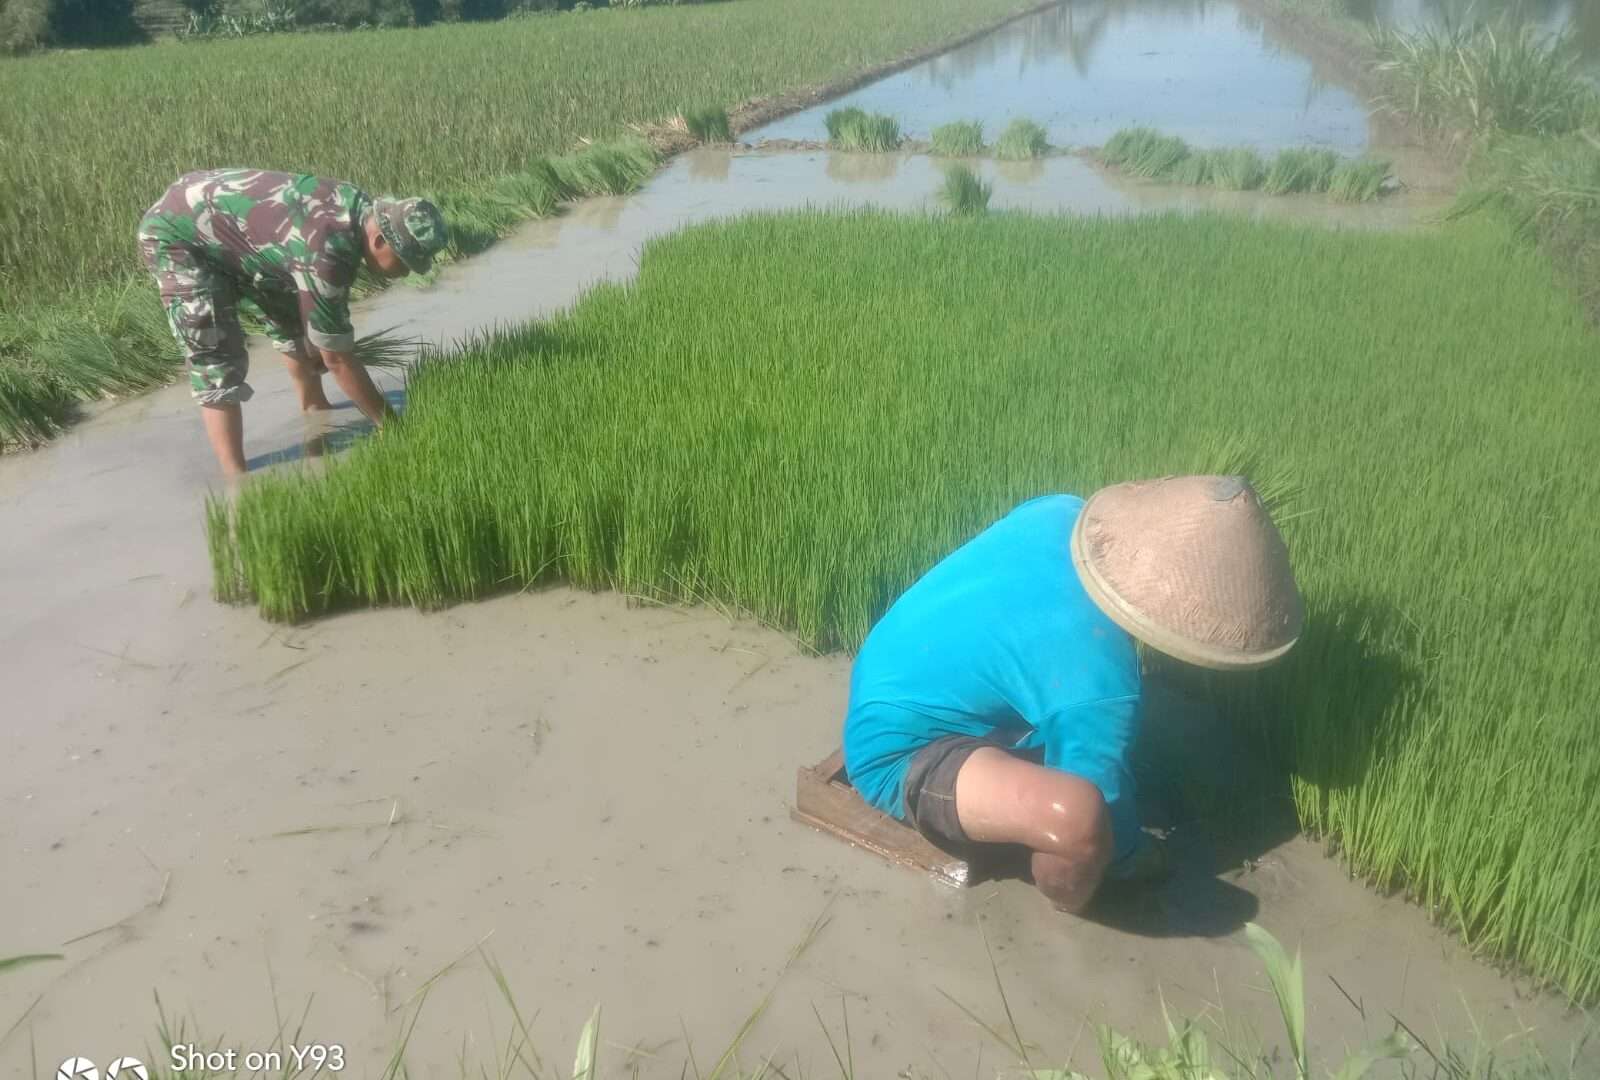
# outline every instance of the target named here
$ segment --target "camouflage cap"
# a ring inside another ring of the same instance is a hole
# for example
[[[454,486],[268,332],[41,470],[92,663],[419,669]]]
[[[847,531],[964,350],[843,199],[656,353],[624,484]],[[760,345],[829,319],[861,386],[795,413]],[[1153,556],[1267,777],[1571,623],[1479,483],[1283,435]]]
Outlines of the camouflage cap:
[[[412,272],[422,274],[431,270],[433,257],[448,244],[448,229],[437,207],[424,198],[379,199],[374,202],[374,213],[381,233],[400,258]]]

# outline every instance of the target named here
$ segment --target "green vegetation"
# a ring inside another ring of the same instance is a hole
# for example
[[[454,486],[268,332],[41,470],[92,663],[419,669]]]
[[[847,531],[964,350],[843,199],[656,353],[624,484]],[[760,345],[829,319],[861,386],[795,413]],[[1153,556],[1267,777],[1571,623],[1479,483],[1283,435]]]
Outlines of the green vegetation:
[[[1162,1004],[1168,1044],[1143,1044],[1101,1021],[1093,1028],[1104,1080],[1271,1080],[1279,1076],[1364,1080],[1380,1062],[1396,1063],[1382,1075],[1416,1080],[1583,1080],[1577,1069],[1588,1038],[1571,1047],[1565,1065],[1552,1062],[1535,1047],[1431,1046],[1400,1018],[1389,1016],[1381,1038],[1368,1033],[1366,1047],[1346,1054],[1337,1069],[1309,1051],[1304,974],[1299,950],[1292,956],[1268,930],[1248,922],[1244,938],[1261,963],[1282,1022],[1285,1048],[1267,1046],[1259,1035],[1230,1015],[1224,1001],[1212,1002],[1201,1019],[1173,1018]],[[595,1006],[579,1033],[570,1074],[538,1047],[529,1026],[536,1013],[521,1005],[502,966],[480,946],[477,952],[506,1011],[507,1037],[490,1041],[491,1060],[469,1060],[465,1036],[455,1057],[461,1078],[493,1076],[509,1080],[599,1080],[620,1044],[600,1040],[602,1006]],[[701,1073],[692,1042],[685,1043],[680,1073],[704,1080],[772,1080],[809,1075],[798,1052],[791,1072],[774,1054],[745,1056],[761,1062],[752,1073],[740,1065],[740,1053],[793,965],[825,927],[820,917],[791,951],[772,984],[731,1037],[725,1049]],[[949,1004],[1003,1050],[1021,1072],[1003,1068],[998,1076],[1026,1076],[1038,1080],[1092,1080],[1066,1064],[1052,1066],[1051,1049],[1020,1031],[1006,991],[1005,978],[985,938],[998,1001],[984,1009],[1004,1017],[1004,1022],[986,1020],[972,1007],[946,994]],[[202,1067],[169,1072],[174,1047],[210,1049],[214,1044],[197,1036],[186,1022],[169,1019],[157,993],[157,1051],[149,1055],[152,1080],[222,1080],[236,1076]],[[292,1029],[283,1022],[274,991],[277,1033],[255,1044],[278,1053],[286,1063],[276,1080],[315,1080],[326,1072],[312,1061],[296,1068],[289,1047],[301,1045],[312,1007],[309,1000]],[[408,1056],[428,997],[425,991],[400,1007],[399,1033],[381,1077],[388,1080],[411,1076]],[[824,1042],[842,1080],[854,1080],[858,1074],[846,1003],[839,1031],[832,1030],[813,1004]],[[635,1053],[628,1052],[623,1066],[640,1075]],[[465,960],[464,956],[434,974],[436,978]],[[1292,1073],[1280,1070],[1284,1056]]]
[[[983,127],[981,121],[957,121],[936,127],[932,132],[931,149],[934,155],[949,157],[967,157],[980,155],[984,152]]]
[[[651,243],[635,284],[598,288],[566,316],[494,339],[414,374],[405,423],[317,475],[264,475],[210,517],[218,596],[255,599],[267,617],[291,620],[356,604],[438,605],[553,582],[739,608],[821,649],[854,648],[889,602],[946,552],[1025,497],[1141,476],[1236,469],[1295,480],[1303,502],[1284,522],[1311,614],[1306,637],[1283,666],[1208,683],[1238,722],[1261,732],[1291,775],[1303,826],[1336,840],[1356,871],[1383,887],[1403,887],[1486,954],[1511,956],[1576,998],[1600,993],[1600,902],[1591,837],[1600,772],[1586,706],[1600,691],[1586,645],[1600,637],[1600,558],[1592,522],[1600,488],[1594,337],[1541,256],[1486,219],[1419,236],[1328,233],[1210,216],[1107,220],[794,214],[713,225]]]
[[[137,392],[166,382],[182,363],[150,279],[140,276],[80,293],[76,307],[42,304],[10,313],[0,307],[0,445],[38,446],[59,432],[82,402]],[[560,201],[585,196],[626,193],[638,186],[655,168],[655,153],[643,139],[629,138],[592,145],[577,153],[533,162],[525,172],[502,178],[479,192],[435,196],[452,227],[451,245],[436,265],[480,251],[525,219],[549,214]],[[374,366],[394,366],[399,355],[392,340],[380,337],[358,341],[357,357]],[[363,271],[357,289],[365,293],[381,286]]]
[[[685,111],[682,115],[685,130],[696,139],[702,142],[723,143],[730,141],[732,137],[730,122],[726,110],[719,106],[709,106]]]
[[[1328,191],[1334,173],[1340,162],[1339,156],[1329,150],[1300,149],[1293,148],[1283,150],[1273,159],[1262,185],[1262,190],[1268,194],[1317,193]]]
[[[1431,124],[1477,134],[1494,131],[1516,134],[1561,135],[1595,124],[1600,117],[1600,98],[1582,71],[1582,62],[1570,40],[1549,38],[1537,26],[1475,23],[1442,30],[1405,31],[1389,28],[1376,29],[1373,39],[1378,72],[1401,88],[1386,103]]]
[[[892,117],[881,114],[869,114],[858,108],[848,107],[830,111],[824,119],[831,147],[841,150],[878,153],[894,151],[900,147],[901,137],[898,122]]]
[[[1119,131],[1112,136],[1101,150],[1100,157],[1105,164],[1144,178],[1165,179],[1189,154],[1189,148],[1181,138],[1162,134],[1150,128],[1136,127]]]
[[[1115,132],[1098,154],[1103,163],[1143,178],[1193,186],[1212,186],[1228,190],[1262,190],[1272,195],[1329,192],[1342,201],[1367,201],[1381,196],[1389,174],[1389,163],[1371,158],[1343,160],[1330,150],[1293,148],[1283,150],[1268,164],[1252,149],[1195,150],[1180,139],[1141,126]]]
[[[996,140],[993,147],[994,157],[1003,160],[1028,160],[1045,155],[1050,149],[1045,129],[1035,122],[1025,118],[1016,118],[1009,123]]]
[[[71,323],[121,326],[133,305],[157,306],[132,239],[139,216],[179,174],[221,162],[306,170],[349,178],[377,193],[430,193],[468,238],[468,249],[555,205],[558,186],[541,159],[570,152],[586,136],[610,141],[637,125],[664,121],[684,100],[738,101],[822,83],[983,25],[1018,9],[1018,0],[753,0],[616,12],[590,18],[543,18],[337,35],[295,34],[193,44],[174,43],[92,54],[50,53],[0,64],[0,331],[0,445],[36,440],[62,423],[74,401],[156,386],[177,369],[169,337],[133,340],[118,330],[117,375],[99,378],[55,371],[39,345]],[[360,108],[305,109],[304,70],[324,71],[322,93]],[[0,0],[2,34],[33,0]],[[600,189],[618,190],[617,156],[609,153],[612,180]],[[18,415],[41,421],[20,427],[8,419]]]
[[[963,164],[949,166],[945,171],[943,184],[940,193],[940,199],[953,213],[974,214],[986,211],[992,194],[992,185],[982,180],[972,168]]]
[[[1346,202],[1359,202],[1370,201],[1379,197],[1391,174],[1390,162],[1384,159],[1364,157],[1340,161],[1329,179],[1328,192],[1336,200]]]
[[[1211,159],[1211,182],[1215,187],[1234,191],[1254,190],[1260,187],[1266,176],[1266,164],[1255,150],[1248,148],[1231,148],[1213,152]]]

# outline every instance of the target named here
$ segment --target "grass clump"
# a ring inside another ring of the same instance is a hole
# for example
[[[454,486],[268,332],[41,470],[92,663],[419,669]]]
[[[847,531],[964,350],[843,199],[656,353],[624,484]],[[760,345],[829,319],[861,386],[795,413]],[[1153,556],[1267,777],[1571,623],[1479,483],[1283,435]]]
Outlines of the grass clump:
[[[1176,165],[1169,177],[1175,183],[1191,186],[1211,186],[1214,182],[1219,151],[1192,151]]]
[[[1180,137],[1164,135],[1150,128],[1136,127],[1116,132],[1102,149],[1100,156],[1104,163],[1134,175],[1149,179],[1167,179],[1190,154],[1187,144]]]
[[[983,127],[981,121],[955,121],[933,129],[930,148],[935,155],[950,157],[967,157],[980,155],[984,152]]]
[[[723,143],[731,141],[731,127],[727,111],[720,106],[708,106],[702,108],[686,110],[680,115],[686,131],[698,141],[708,143]]]
[[[1330,176],[1328,190],[1331,197],[1341,202],[1362,202],[1374,200],[1380,196],[1390,175],[1390,164],[1387,160],[1368,157],[1342,160]]]
[[[1009,123],[996,140],[993,147],[994,157],[1003,160],[1027,160],[1044,156],[1050,150],[1046,130],[1036,122],[1025,118],[1016,118]]]
[[[1373,33],[1378,70],[1400,86],[1387,103],[1436,127],[1462,129],[1473,133],[1500,132],[1514,134],[1563,135],[1594,124],[1600,115],[1600,95],[1584,74],[1582,57],[1570,37],[1549,38],[1536,25],[1498,22],[1409,31],[1384,26]]]
[[[1273,160],[1262,183],[1262,190],[1271,195],[1326,192],[1340,163],[1338,155],[1329,150],[1292,148],[1281,151]]]
[[[1246,678],[1208,681],[1226,716],[1263,739],[1289,776],[1303,827],[1337,842],[1357,874],[1411,894],[1485,954],[1512,957],[1577,999],[1600,994],[1600,890],[1593,889],[1594,797],[1600,773],[1589,708],[1600,692],[1589,644],[1600,639],[1600,553],[1592,519],[1600,498],[1600,429],[1591,415],[1600,387],[1592,333],[1543,258],[1490,218],[1419,234],[1340,234],[1214,215],[1087,219],[988,214],[959,220],[799,213],[715,223],[649,242],[636,282],[599,287],[568,312],[415,371],[405,422],[315,473],[259,476],[211,526],[219,593],[250,595],[269,618],[293,619],[362,604],[439,605],[558,581],[668,600],[711,601],[779,625],[817,649],[855,648],[891,601],[939,558],[1026,497],[1144,476],[1226,470],[1298,478],[1305,505],[1283,523],[1310,614],[1303,639],[1284,663]]]
[[[824,119],[830,145],[838,150],[876,153],[897,150],[902,143],[898,120],[883,114],[870,114],[858,108],[848,107],[830,111]]]
[[[1211,184],[1223,190],[1244,191],[1259,189],[1266,177],[1267,167],[1260,154],[1253,149],[1240,147],[1216,151],[1211,157]]]
[[[954,214],[980,214],[986,211],[992,194],[992,185],[982,180],[970,166],[959,164],[946,168],[939,198]]]

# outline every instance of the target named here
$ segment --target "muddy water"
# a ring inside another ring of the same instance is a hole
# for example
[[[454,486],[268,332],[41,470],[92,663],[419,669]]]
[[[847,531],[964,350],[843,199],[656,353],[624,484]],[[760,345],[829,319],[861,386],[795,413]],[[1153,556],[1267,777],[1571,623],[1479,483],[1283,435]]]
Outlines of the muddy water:
[[[1246,144],[1269,150],[1294,145],[1318,145],[1353,153],[1367,146],[1366,110],[1352,92],[1320,82],[1309,62],[1272,44],[1255,21],[1224,0],[1078,0],[1015,23],[983,39],[849,94],[829,107],[850,105],[895,116],[909,136],[926,139],[936,125],[958,119],[980,119],[991,136],[1019,115],[1044,124],[1055,146],[1096,146],[1121,127],[1150,124],[1204,146]],[[814,110],[776,121],[752,134],[755,138],[822,139],[824,110]]]
[[[1250,917],[1305,948],[1310,1023],[1318,1045],[1332,1050],[1371,1034],[1326,976],[1332,975],[1376,1017],[1392,1009],[1427,1035],[1479,1025],[1490,1039],[1533,1028],[1544,1045],[1560,1048],[1578,1026],[1560,1007],[1477,964],[1415,909],[1353,885],[1309,844],[1292,840],[1223,857],[1201,838],[1185,844],[1179,878],[1108,925],[1060,917],[1017,882],[952,893],[788,821],[795,770],[835,747],[848,662],[803,656],[779,635],[707,612],[628,608],[622,599],[557,590],[436,612],[370,611],[287,629],[211,602],[201,523],[215,468],[186,394],[176,387],[106,409],[46,450],[0,459],[0,850],[0,955],[58,951],[66,957],[0,975],[0,1071],[13,1076],[79,1053],[103,1064],[154,1042],[154,990],[170,1013],[240,1052],[268,1046],[276,1007],[294,1017],[313,998],[302,1041],[342,1044],[358,1076],[375,1076],[426,991],[408,1058],[415,1076],[458,1076],[458,1060],[492,1066],[512,1020],[474,945],[499,962],[545,1053],[559,1068],[592,1004],[604,1002],[605,1060],[617,1068],[632,1053],[646,1076],[677,1076],[689,1047],[705,1069],[769,989],[774,1003],[749,1037],[747,1063],[772,1052],[814,1074],[832,1062],[813,1005],[839,1038],[846,1013],[861,1076],[993,1073],[1005,1056],[944,994],[995,1022],[1002,1016],[984,943],[993,947],[1012,1010],[1042,1057],[1090,1062],[1094,1020],[1158,1036],[1161,1000],[1189,1013],[1220,1004],[1269,1034],[1278,1022],[1238,931]],[[940,174],[927,157],[703,152],[679,158],[634,199],[587,202],[444,274],[432,290],[394,289],[357,313],[364,328],[396,324],[443,342],[566,306],[597,279],[626,277],[647,237],[711,217],[801,204],[927,208]],[[1216,207],[1348,227],[1405,227],[1436,205],[1418,194],[1354,210],[1315,200],[1228,196],[1130,183],[1069,156],[1017,167],[983,163],[1000,207],[1104,213]],[[308,428],[266,349],[257,349],[246,442],[256,468],[335,451],[362,429],[349,408]],[[780,981],[785,956],[824,912],[827,924]]]
[[[460,339],[487,325],[518,321],[564,308],[599,280],[620,280],[633,273],[641,245],[649,238],[695,223],[748,213],[808,206],[938,211],[937,193],[943,177],[940,161],[926,156],[847,154],[826,151],[771,153],[701,149],[678,158],[634,197],[586,201],[562,215],[531,224],[481,257],[446,271],[431,290],[398,288],[372,302],[372,325],[397,326],[435,341]],[[1027,162],[974,161],[974,167],[995,186],[990,208],[1114,215],[1165,210],[1224,210],[1266,218],[1344,227],[1385,229],[1422,225],[1446,204],[1441,195],[1409,192],[1368,205],[1343,205],[1322,197],[1278,197],[1149,184],[1106,171],[1074,155]]]

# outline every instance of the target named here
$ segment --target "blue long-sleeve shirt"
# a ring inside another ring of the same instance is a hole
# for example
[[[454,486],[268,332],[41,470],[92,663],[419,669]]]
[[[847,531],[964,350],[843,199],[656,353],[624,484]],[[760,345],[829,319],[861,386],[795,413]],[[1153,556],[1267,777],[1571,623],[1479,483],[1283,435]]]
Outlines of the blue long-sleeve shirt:
[[[846,770],[853,785],[873,806],[904,821],[904,781],[911,755],[934,739],[949,735],[988,737],[1018,731],[1015,748],[1043,751],[1043,763],[1096,784],[1111,813],[1116,861],[1131,855],[1141,843],[1134,787],[1126,759],[1138,729],[1142,685],[1134,641],[1093,603],[1080,582],[1070,556],[1069,539],[1084,500],[1058,494],[1025,502],[939,563],[900,597],[868,636],[854,664],[843,742]]]

